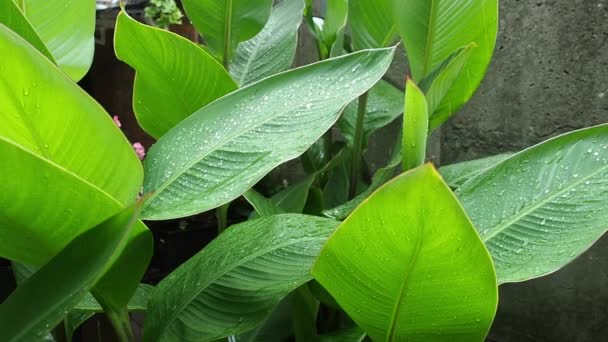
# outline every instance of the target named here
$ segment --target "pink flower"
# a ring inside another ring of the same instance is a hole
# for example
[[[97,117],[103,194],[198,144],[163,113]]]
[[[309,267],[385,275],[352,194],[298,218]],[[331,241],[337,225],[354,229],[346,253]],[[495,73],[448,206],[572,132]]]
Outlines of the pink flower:
[[[146,154],[145,147],[139,142],[134,142],[132,146],[139,159],[142,160],[144,159]]]
[[[118,115],[114,115],[113,118],[114,123],[118,126],[117,127],[121,128],[122,126],[122,125],[119,119]]]

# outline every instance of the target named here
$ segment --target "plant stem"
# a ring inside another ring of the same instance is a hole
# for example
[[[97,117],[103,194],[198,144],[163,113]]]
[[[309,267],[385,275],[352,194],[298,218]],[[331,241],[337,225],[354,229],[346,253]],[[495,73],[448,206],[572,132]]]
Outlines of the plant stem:
[[[129,342],[134,341],[134,335],[132,330],[130,318],[128,312],[125,307],[125,309],[119,311],[109,310],[106,311],[106,314],[116,333],[120,342]]]
[[[367,106],[368,94],[367,92],[359,97],[358,108],[352,154],[351,169],[351,174],[349,192],[349,198],[352,199],[357,195],[357,189],[360,173],[360,167],[362,159],[363,129]]]
[[[227,219],[228,211],[230,203],[226,203],[216,209],[216,214],[218,225],[217,223],[218,230],[218,234],[221,234],[227,227]]]
[[[233,0],[226,0],[226,8],[224,34],[224,45],[223,64],[224,68],[228,71],[229,61],[229,55],[231,43],[231,34],[232,18],[233,4]]]

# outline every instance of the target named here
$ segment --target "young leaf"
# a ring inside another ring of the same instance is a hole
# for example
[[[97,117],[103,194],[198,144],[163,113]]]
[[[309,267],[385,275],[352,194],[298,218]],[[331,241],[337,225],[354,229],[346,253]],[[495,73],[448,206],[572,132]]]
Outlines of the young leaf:
[[[296,51],[298,38],[298,30],[301,23],[304,6],[303,0],[284,0],[273,8],[267,23],[262,30],[254,37],[238,45],[229,67],[230,73],[237,84],[241,87],[288,69],[292,66]]]
[[[488,169],[501,162],[511,156],[511,153],[506,153],[480,159],[463,162],[441,167],[439,171],[442,177],[451,188],[455,189],[459,187],[467,181],[482,173]]]
[[[392,0],[376,0],[372,1],[366,0],[349,0],[349,19],[354,50],[385,47],[394,43],[397,37],[397,33],[393,17],[393,13]]]
[[[317,39],[320,39],[321,58],[335,57],[341,54],[343,50],[344,37],[344,31],[347,24],[348,14],[348,0],[328,0],[326,3],[325,15],[322,21],[322,26],[317,28]]]
[[[220,60],[229,61],[237,44],[253,37],[261,31],[269,17],[273,0],[183,0],[182,2],[188,17],[196,27],[202,35],[206,44],[215,54]]]
[[[498,0],[463,0],[441,1],[437,0],[421,1],[407,1],[393,0],[394,6],[393,11],[399,33],[403,39],[411,71],[415,82],[419,82],[431,73],[457,50],[473,42],[478,46],[473,51],[439,107],[435,111],[434,115],[440,118],[448,117],[466,103],[480,84],[491,59],[496,40],[498,23]]]
[[[134,85],[133,108],[140,126],[151,136],[158,138],[191,114],[227,93],[234,91],[237,87],[223,67],[215,59],[196,44],[174,33],[139,23],[122,11],[117,18],[115,34],[115,51],[118,58],[132,66],[137,72]]]
[[[367,110],[363,127],[363,143],[365,148],[370,135],[375,131],[387,125],[396,119],[403,113],[404,103],[404,93],[385,81],[381,81],[369,91],[367,106]],[[352,146],[354,138],[357,115],[358,100],[355,100],[346,107],[338,123],[340,130],[349,146]]]
[[[406,171],[418,167],[424,163],[426,155],[426,149],[428,133],[428,108],[424,93],[423,93],[412,80],[408,79],[406,83],[405,103],[402,140],[403,166],[403,170]]]
[[[209,210],[235,199],[250,188],[275,167],[301,154],[335,123],[342,107],[373,86],[387,70],[394,52],[394,48],[365,51],[329,60],[273,76],[232,93],[216,101],[193,114],[161,138],[150,150],[145,163],[147,177],[144,183],[144,192],[154,192],[144,209],[144,218],[154,220],[181,217]]]
[[[51,61],[55,62],[52,55],[38,34],[24,15],[21,10],[14,1],[2,1],[0,4],[0,24],[3,24],[26,40],[46,57]]]
[[[282,214],[249,221],[229,228],[200,252],[159,283],[151,297],[144,330],[144,341],[170,340],[189,341],[210,341],[223,337],[251,330],[263,322],[280,300],[290,292],[311,279],[310,269],[320,249],[337,225],[336,221],[317,217],[294,214]]]
[[[94,36],[96,11],[95,6],[95,1],[87,0],[72,0],[68,1],[62,0],[17,0],[16,2],[27,19],[50,52],[61,69],[74,81],[79,81],[88,71],[92,63],[94,51]]]
[[[313,268],[313,276],[328,290],[347,313],[374,341],[483,341],[493,320],[497,304],[497,284],[490,256],[457,200],[432,166],[426,165],[401,175],[378,190],[349,216],[327,242]]]
[[[44,264],[78,235],[119,212],[128,204],[133,202],[141,188],[142,168],[130,145],[107,113],[48,60],[21,38],[0,25],[0,50],[12,52],[3,56],[0,68],[0,119],[2,123],[0,127],[0,178],[8,180],[0,183],[0,226],[0,256],[37,267]],[[130,242],[120,259],[97,285],[111,292],[113,302],[126,304],[139,282],[151,257],[152,249],[152,236],[143,223],[137,222]]]
[[[118,258],[127,244],[141,208],[141,204],[128,208],[104,222],[79,236],[71,242],[38,271],[22,283],[0,306],[0,321],[3,327],[0,331],[0,340],[5,341],[36,340],[46,336],[80,300],[84,298],[87,293],[97,282]]]
[[[495,165],[458,187],[457,194],[493,257],[500,283],[523,281],[556,271],[580,255],[604,234],[607,229],[608,213],[608,124],[576,131],[554,138],[516,154]]]
[[[274,215],[284,213],[284,211],[262,195],[253,189],[249,189],[242,195],[249,203],[253,207],[256,214],[261,217]]]
[[[460,49],[452,55],[441,64],[429,75],[425,79],[421,81],[420,88],[425,91],[429,109],[428,111],[430,116],[429,129],[432,130],[438,127],[449,118],[453,112],[449,107],[447,111],[441,111],[435,115],[436,110],[442,106],[447,107],[451,106],[451,102],[453,99],[446,97],[446,95],[460,76],[463,69],[470,57],[472,52],[476,47],[476,43],[472,43]],[[431,84],[427,86],[423,85],[426,82]]]

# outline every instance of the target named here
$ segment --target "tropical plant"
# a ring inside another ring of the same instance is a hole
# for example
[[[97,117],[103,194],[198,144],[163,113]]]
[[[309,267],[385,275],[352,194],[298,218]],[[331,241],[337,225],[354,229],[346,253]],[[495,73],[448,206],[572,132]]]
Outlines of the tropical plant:
[[[442,167],[425,164],[429,134],[456,113],[473,95],[490,63],[497,32],[498,0],[409,1],[389,0],[328,0],[324,17],[318,18],[311,0],[182,0],[185,11],[203,38],[203,46],[165,30],[136,22],[124,9],[117,17],[114,41],[116,56],[136,70],[132,107],[142,128],[157,140],[142,165],[110,116],[73,82],[85,74],[92,53],[83,47],[91,36],[89,21],[74,26],[76,15],[40,17],[57,1],[1,1],[0,6],[0,51],[11,51],[0,59],[0,176],[0,256],[13,261],[19,286],[0,307],[0,341],[38,340],[52,336],[70,340],[75,329],[93,314],[104,310],[122,342],[134,339],[128,312],[146,310],[143,341],[364,341],[483,341],[492,323],[498,300],[498,284],[524,281],[556,271],[584,252],[605,232],[608,215],[608,124],[564,134],[520,152]],[[216,209],[219,220],[218,236],[154,287],[139,284],[152,255],[152,236],[142,221],[181,218]],[[363,156],[372,133],[403,116],[402,135],[387,147],[393,152],[388,164],[371,175]],[[301,163],[305,176],[271,194],[255,186],[271,171],[292,159]],[[291,69],[303,20],[317,42],[319,62]],[[401,40],[411,69],[403,90],[383,79]],[[249,220],[226,228],[229,203],[243,195],[253,208]],[[95,1],[78,1],[84,9]],[[62,322],[63,334],[54,329]]]

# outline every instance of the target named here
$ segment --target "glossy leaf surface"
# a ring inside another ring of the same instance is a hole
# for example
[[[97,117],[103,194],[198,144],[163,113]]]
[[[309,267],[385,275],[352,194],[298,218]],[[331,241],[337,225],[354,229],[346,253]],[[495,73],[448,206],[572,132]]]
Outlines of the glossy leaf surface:
[[[516,154],[497,164],[460,186],[456,192],[493,257],[500,283],[522,281],[554,272],[579,256],[604,234],[608,227],[608,124],[573,132],[554,138]]]
[[[424,94],[412,80],[408,79],[406,83],[405,106],[404,113],[402,141],[403,165],[403,170],[407,171],[423,164],[426,156],[426,150],[428,131],[428,121],[429,115],[427,102]]]
[[[21,284],[0,306],[0,321],[3,327],[0,331],[0,341],[38,340],[46,336],[78,302],[82,300],[119,257],[129,240],[131,230],[137,221],[141,205],[129,208],[79,236],[70,243],[39,270]]]
[[[0,23],[6,26],[26,40],[46,57],[54,62],[54,58],[34,28],[24,15],[20,8],[19,8],[14,1],[2,1],[0,4]]]
[[[145,192],[154,192],[144,209],[144,218],[149,219],[165,219],[185,216],[209,210],[235,199],[250,188],[275,167],[302,154],[326,131],[337,121],[341,108],[374,85],[386,71],[392,59],[394,49],[380,49],[361,52],[325,61],[277,75],[241,89],[226,96],[196,112],[166,134],[150,150],[145,163],[147,173],[144,188]]]
[[[511,153],[505,153],[480,159],[468,161],[441,167],[439,171],[442,177],[451,188],[456,189],[470,179],[482,173],[493,166],[501,162],[512,155]]]
[[[397,37],[396,27],[393,18],[393,13],[392,0],[376,0],[372,1],[366,0],[349,0],[349,20],[351,31],[353,48],[356,50],[385,47],[390,45],[396,41]]]
[[[392,122],[403,113],[404,103],[404,93],[400,90],[385,81],[381,81],[371,89],[368,96],[367,109],[363,129],[363,142],[366,145],[370,135],[376,130],[385,126]],[[353,145],[357,116],[358,100],[355,100],[346,107],[338,123],[340,130],[349,146]]]
[[[117,57],[131,66],[137,71],[134,84],[133,107],[139,124],[147,133],[156,138],[160,137],[188,116],[220,97],[236,89],[236,85],[220,63],[196,44],[174,33],[142,24],[129,17],[124,11],[118,15],[115,34],[115,49]]]
[[[221,60],[229,60],[237,44],[253,37],[261,31],[269,17],[273,0],[183,0],[183,5],[188,17],[199,31],[203,37],[206,44],[215,54]]]
[[[267,23],[262,30],[254,37],[238,45],[229,67],[230,73],[237,84],[241,87],[290,68],[295,56],[298,38],[298,30],[301,23],[304,4],[303,0],[284,0],[273,8]]]
[[[420,85],[421,89],[425,90],[429,109],[428,111],[430,119],[429,126],[431,130],[439,126],[449,118],[454,111],[450,110],[443,110],[436,113],[437,109],[443,106],[451,106],[452,98],[446,96],[461,75],[464,67],[468,61],[472,53],[476,47],[476,43],[472,43],[467,46],[458,50],[437,67],[431,74],[421,81]],[[430,84],[426,87],[422,85],[428,80]]]
[[[17,3],[44,43],[62,70],[74,81],[79,81],[88,71],[92,63],[94,51],[94,36],[96,11],[95,6],[95,1],[89,0],[18,0]]]
[[[9,181],[0,183],[0,256],[38,267],[44,264],[78,235],[119,212],[127,205],[134,202],[141,187],[142,168],[129,143],[105,111],[51,62],[14,33],[0,26],[0,50],[12,52],[2,57],[0,68],[0,115],[2,122],[0,129],[0,177]],[[151,257],[152,247],[152,235],[141,222],[137,222],[130,243],[117,263],[97,284],[101,291],[113,294],[107,299],[116,305],[126,305],[137,285]]]
[[[150,299],[144,335],[144,341],[207,341],[251,330],[263,322],[280,300],[293,290],[311,279],[310,269],[320,249],[337,225],[336,221],[317,217],[293,214],[282,214],[249,221],[229,228],[200,252],[159,283]]]
[[[466,64],[462,69],[459,76],[445,96],[445,100],[434,112],[440,117],[447,116],[459,109],[470,98],[481,82],[491,59],[496,40],[498,24],[498,0],[462,0],[442,1],[438,0],[420,1],[409,1],[393,0],[394,6],[393,12],[399,33],[403,40],[407,54],[410,68],[415,82],[419,82],[426,77],[457,50],[472,43],[476,43],[477,47],[472,52]]]
[[[378,190],[349,216],[327,242],[313,268],[313,275],[332,295],[353,320],[375,341],[483,341],[493,320],[497,303],[497,284],[490,256],[457,200],[432,166],[426,165],[401,175]]]

